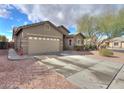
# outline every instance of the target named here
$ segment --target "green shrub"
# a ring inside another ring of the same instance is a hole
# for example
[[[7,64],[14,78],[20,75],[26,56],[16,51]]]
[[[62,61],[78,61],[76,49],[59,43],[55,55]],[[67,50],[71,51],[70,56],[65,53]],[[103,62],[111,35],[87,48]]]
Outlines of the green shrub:
[[[87,50],[96,50],[97,49],[96,45],[92,45],[88,44],[84,46],[84,49]]]
[[[69,50],[70,48],[64,45],[63,48],[65,50]]]
[[[85,45],[84,48],[84,50],[88,50],[86,51],[90,50],[90,46],[89,45]]]
[[[97,49],[96,45],[89,45],[90,50],[96,50]]]
[[[83,46],[74,46],[74,50],[79,51],[83,50]]]
[[[100,55],[103,56],[109,57],[113,55],[113,52],[111,50],[107,49],[100,49],[99,52]]]

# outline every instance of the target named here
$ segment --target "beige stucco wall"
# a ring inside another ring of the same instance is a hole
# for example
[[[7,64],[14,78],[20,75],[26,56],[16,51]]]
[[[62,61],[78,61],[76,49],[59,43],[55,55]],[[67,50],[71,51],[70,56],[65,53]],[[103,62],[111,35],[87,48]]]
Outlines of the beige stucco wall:
[[[50,25],[46,23],[46,24],[41,25],[37,26],[30,27],[25,29],[23,29],[24,35],[25,36],[30,35],[28,34],[41,35],[45,35],[57,37],[62,38],[62,33],[61,33],[54,28]]]
[[[68,32],[64,29],[62,27],[58,29],[62,31],[61,32],[65,35],[68,35]]]
[[[75,45],[76,46],[83,46],[84,44],[84,39],[81,37],[83,36],[77,35],[73,37],[70,37],[66,38],[65,42],[66,40],[66,47],[71,48],[69,49],[73,49]],[[69,39],[70,40],[72,41],[72,45],[70,47],[69,43]],[[77,42],[77,40],[81,40],[81,44],[79,45]]]
[[[18,49],[21,47],[21,43],[22,33],[22,31],[18,36],[14,37],[15,44],[15,48]]]
[[[113,43],[111,41],[109,44],[109,48],[110,46],[112,49]]]
[[[124,48],[124,42],[122,42],[122,48]]]
[[[69,49],[73,49],[74,45],[74,38],[69,37],[71,38],[66,38],[65,43],[66,48]],[[72,43],[71,42],[71,46],[69,45],[69,41],[70,39]]]
[[[23,32],[20,32],[17,37],[16,35],[14,38],[15,45],[15,49],[18,49],[23,48],[23,51],[25,55],[27,52],[27,42],[28,38],[23,36]]]
[[[84,39],[81,37],[83,36],[77,35],[74,37],[74,42],[76,46],[83,46],[84,44]],[[77,42],[77,40],[81,40],[81,44],[79,45]]]
[[[109,45],[110,48],[124,48],[124,43],[122,42],[116,41],[112,41],[114,42],[110,42]],[[118,46],[113,45],[115,44],[113,43],[118,42]]]
[[[32,36],[39,37],[49,37],[56,38],[60,39],[60,51],[64,50],[63,49],[63,34],[61,33],[56,29],[49,24],[47,23],[42,25],[30,27],[23,29],[23,35],[21,41],[22,39],[22,45],[24,52],[24,53],[28,53],[28,37]]]

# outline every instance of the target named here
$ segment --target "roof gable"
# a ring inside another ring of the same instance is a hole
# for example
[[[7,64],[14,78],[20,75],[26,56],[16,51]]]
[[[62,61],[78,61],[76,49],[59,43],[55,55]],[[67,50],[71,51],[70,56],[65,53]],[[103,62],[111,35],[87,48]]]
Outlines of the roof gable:
[[[29,28],[30,27],[37,26],[45,24],[49,24],[58,31],[63,34],[59,29],[59,28],[54,25],[54,24],[49,21],[44,21],[42,22],[31,24],[26,25],[18,27],[18,28],[15,29],[17,30],[13,30],[14,34],[18,35],[16,34],[21,33],[19,32],[23,30],[21,29]]]
[[[84,38],[86,37],[81,33],[79,33],[74,36],[76,36],[80,35],[83,39]]]
[[[71,32],[64,26],[62,25],[57,27],[63,29],[69,33]]]
[[[66,36],[69,38],[73,38],[77,36],[81,36],[83,38],[87,38],[81,33],[77,33],[79,34],[73,34]]]

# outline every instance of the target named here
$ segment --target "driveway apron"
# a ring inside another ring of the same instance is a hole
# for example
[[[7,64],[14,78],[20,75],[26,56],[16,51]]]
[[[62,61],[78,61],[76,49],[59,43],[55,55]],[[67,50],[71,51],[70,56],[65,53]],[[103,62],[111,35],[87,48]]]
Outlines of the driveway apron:
[[[51,68],[55,70],[59,73],[65,76],[67,79],[68,80],[81,88],[107,88],[107,87],[110,83],[113,78],[117,72],[121,67],[123,64],[121,63],[109,62],[102,60],[98,60],[89,58],[85,56],[75,55],[71,55],[73,56],[68,56],[56,57],[44,59],[40,59],[42,63],[46,64],[49,68]],[[40,58],[39,56],[38,58]]]

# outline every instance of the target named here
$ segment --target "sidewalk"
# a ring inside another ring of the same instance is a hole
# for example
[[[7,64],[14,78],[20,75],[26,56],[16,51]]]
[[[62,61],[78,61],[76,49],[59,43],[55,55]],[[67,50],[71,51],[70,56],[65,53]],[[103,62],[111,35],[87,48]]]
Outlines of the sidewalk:
[[[25,59],[34,58],[32,56],[24,55],[21,56],[17,54],[15,50],[13,49],[9,49],[8,54],[8,59],[11,60],[20,60]]]

